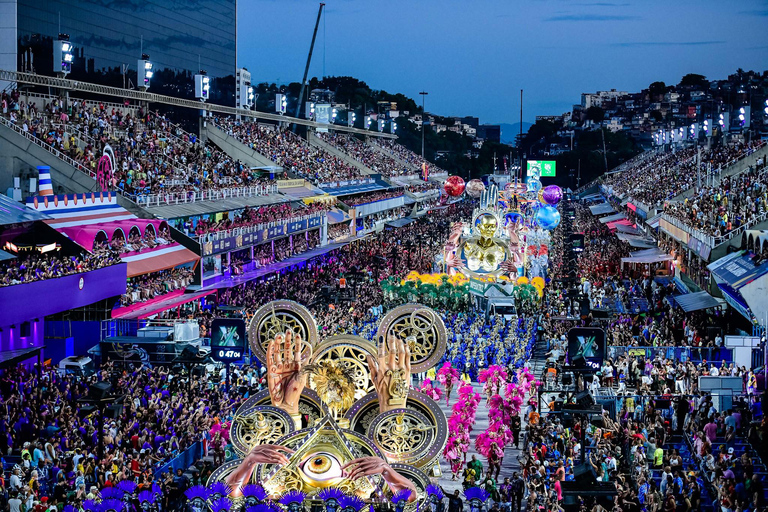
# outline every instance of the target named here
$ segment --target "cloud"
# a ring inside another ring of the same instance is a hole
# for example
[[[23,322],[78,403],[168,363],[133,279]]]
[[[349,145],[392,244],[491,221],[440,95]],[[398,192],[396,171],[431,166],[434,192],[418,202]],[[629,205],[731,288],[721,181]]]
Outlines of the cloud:
[[[689,41],[685,42],[631,42],[613,43],[609,46],[626,47],[634,47],[657,46],[701,46],[725,44],[727,41]]]
[[[620,15],[582,14],[573,14],[569,15],[560,15],[546,18],[542,21],[548,22],[569,21],[619,21],[636,20],[640,18],[638,16]]]

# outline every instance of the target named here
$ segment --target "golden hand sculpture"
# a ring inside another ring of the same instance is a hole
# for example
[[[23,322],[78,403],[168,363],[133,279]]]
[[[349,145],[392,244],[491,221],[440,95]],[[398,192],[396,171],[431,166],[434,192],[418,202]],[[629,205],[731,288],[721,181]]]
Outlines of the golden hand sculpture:
[[[295,418],[299,415],[299,400],[307,381],[307,375],[303,372],[302,349],[302,340],[298,334],[288,330],[283,334],[279,334],[268,344],[267,355],[268,371],[267,376],[269,389],[272,405],[285,411]]]
[[[405,407],[410,386],[411,371],[410,350],[406,342],[390,334],[386,340],[382,337],[378,344],[378,356],[376,360],[368,354],[367,359],[372,380],[378,396],[380,412],[384,412],[397,408]]]

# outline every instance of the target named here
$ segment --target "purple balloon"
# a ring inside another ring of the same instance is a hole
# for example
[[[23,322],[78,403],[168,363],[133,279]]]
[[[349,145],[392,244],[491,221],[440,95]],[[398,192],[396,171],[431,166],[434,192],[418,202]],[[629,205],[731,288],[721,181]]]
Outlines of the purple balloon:
[[[553,206],[557,204],[562,200],[563,194],[562,190],[559,186],[555,185],[549,185],[543,189],[542,194],[542,199],[549,205]]]

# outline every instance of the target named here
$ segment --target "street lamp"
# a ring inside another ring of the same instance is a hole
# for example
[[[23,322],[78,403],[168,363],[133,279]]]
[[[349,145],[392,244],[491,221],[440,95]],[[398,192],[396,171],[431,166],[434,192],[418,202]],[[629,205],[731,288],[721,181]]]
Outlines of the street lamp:
[[[422,127],[421,125],[422,133],[422,159],[424,159],[425,153],[425,121],[426,117],[425,108],[425,96],[428,95],[428,92],[422,91],[418,94],[420,94],[422,98]]]

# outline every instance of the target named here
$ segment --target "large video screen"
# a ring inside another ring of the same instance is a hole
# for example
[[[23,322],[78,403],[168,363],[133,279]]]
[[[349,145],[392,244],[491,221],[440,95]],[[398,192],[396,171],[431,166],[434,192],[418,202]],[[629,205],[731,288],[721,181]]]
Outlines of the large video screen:
[[[556,177],[556,162],[554,161],[527,160],[527,176],[546,177]]]
[[[569,330],[567,335],[568,341],[567,363],[576,366],[586,366],[597,369],[601,368],[605,357],[606,336],[604,330],[599,328],[585,327],[574,327]]]

